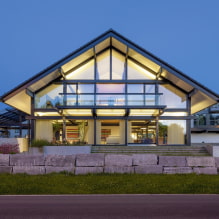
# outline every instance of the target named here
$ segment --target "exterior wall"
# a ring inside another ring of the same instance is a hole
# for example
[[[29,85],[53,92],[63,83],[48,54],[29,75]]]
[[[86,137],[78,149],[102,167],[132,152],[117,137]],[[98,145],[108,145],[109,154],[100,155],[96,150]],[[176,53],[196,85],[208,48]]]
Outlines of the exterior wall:
[[[120,120],[119,125],[119,134],[118,132],[120,139],[119,137],[120,141],[119,143],[121,144],[125,144],[125,121],[124,120]]]
[[[168,126],[168,135],[167,140],[168,142],[166,143],[171,144],[185,144],[184,140],[184,136],[183,129],[179,126],[176,124],[170,124],[172,125]]]
[[[97,120],[96,121],[96,144],[101,144],[101,121]]]
[[[50,120],[36,120],[36,129],[35,138],[38,139],[44,139],[50,141],[54,140],[53,139],[53,130],[52,121]]]
[[[191,142],[194,143],[219,143],[219,133],[192,133],[191,136]]]
[[[209,157],[190,157],[180,156],[176,157],[172,156],[158,156],[154,154],[134,154],[130,155],[116,154],[88,154],[68,155],[64,156],[60,155],[50,155],[46,156],[42,155],[33,155],[17,154],[13,155],[3,154],[0,157],[0,173],[25,173],[34,175],[37,174],[44,174],[54,172],[59,172],[66,171],[77,175],[81,174],[98,173],[123,173],[152,174],[189,174],[193,173],[198,174],[218,174],[219,162],[219,158]]]
[[[90,144],[94,144],[94,120],[88,120],[88,128],[87,132],[86,139],[89,145]]]
[[[0,145],[3,144],[17,144],[19,145],[19,149],[21,153],[22,152],[28,151],[28,139],[26,138],[0,138]]]

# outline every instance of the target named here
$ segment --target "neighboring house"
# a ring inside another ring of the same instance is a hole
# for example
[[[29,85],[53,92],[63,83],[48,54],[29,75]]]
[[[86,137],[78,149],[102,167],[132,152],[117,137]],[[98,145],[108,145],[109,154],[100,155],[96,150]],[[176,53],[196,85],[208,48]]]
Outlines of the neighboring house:
[[[28,136],[29,129],[29,125],[28,122],[25,117],[26,117],[26,113],[20,111],[12,108],[6,108],[4,111],[0,112],[0,138],[20,138]]]
[[[192,114],[204,109],[218,102],[219,96],[210,90],[173,67],[114,31],[110,30],[80,48],[2,96],[1,101],[28,114],[27,118],[31,124],[31,139],[46,139],[50,141],[68,141],[74,143],[81,142],[92,145],[103,145],[107,144],[130,145],[148,144],[161,145],[191,145],[191,124]]]
[[[193,121],[192,119],[192,130],[191,128],[192,133],[191,135],[192,143],[215,143],[219,144],[219,104],[216,104],[199,112],[195,114],[195,117]]]

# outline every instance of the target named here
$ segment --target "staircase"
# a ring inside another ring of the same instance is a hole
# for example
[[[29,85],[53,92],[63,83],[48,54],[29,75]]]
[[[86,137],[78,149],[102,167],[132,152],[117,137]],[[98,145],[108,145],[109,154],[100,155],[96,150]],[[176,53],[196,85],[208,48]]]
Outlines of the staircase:
[[[92,146],[91,151],[91,153],[105,153],[124,154],[144,153],[149,154],[154,154],[166,156],[211,156],[208,152],[205,147],[201,146]]]

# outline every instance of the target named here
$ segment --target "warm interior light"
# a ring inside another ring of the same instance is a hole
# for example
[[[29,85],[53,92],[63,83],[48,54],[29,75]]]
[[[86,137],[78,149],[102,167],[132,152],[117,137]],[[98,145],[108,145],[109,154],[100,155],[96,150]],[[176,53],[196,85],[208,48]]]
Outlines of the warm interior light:
[[[130,112],[130,116],[147,116],[158,115],[159,111],[156,109],[131,109]]]
[[[64,110],[63,113],[64,115],[71,116],[92,116],[92,114],[91,109],[71,109],[67,110]]]
[[[100,116],[124,116],[125,114],[125,110],[121,109],[98,109],[97,111],[97,115]]]
[[[165,112],[161,115],[164,116],[187,116],[187,112]]]
[[[58,116],[61,115],[57,112],[35,112],[35,116]]]

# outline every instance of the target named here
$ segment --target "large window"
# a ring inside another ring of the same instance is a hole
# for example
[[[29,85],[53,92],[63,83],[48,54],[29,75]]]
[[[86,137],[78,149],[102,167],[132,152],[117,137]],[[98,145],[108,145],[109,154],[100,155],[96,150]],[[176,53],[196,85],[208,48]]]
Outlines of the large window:
[[[150,72],[144,68],[134,62],[130,60],[128,60],[128,79],[135,80],[142,80],[140,79],[149,80],[154,80],[156,78],[155,75]]]
[[[63,93],[63,85],[58,85],[54,84],[47,87],[36,94],[35,99],[35,108],[52,108],[56,106],[63,105],[63,95],[60,95],[60,93]]]
[[[117,52],[116,53],[113,49],[112,52],[112,79],[115,80],[120,80],[125,79],[125,57]]]
[[[69,80],[93,80],[94,78],[94,60],[92,60],[79,67],[73,70],[68,74],[66,75],[66,79]]]
[[[185,144],[186,132],[186,120],[160,120],[159,123],[159,144],[161,145],[172,144],[170,145],[179,144]]]
[[[167,84],[163,85],[159,85],[159,93],[161,93],[163,94],[160,99],[161,103],[161,105],[167,105],[167,108],[186,108],[186,94],[185,94],[176,88],[171,85]]]
[[[97,67],[96,74],[97,72],[96,78],[100,80],[109,80],[110,78],[110,50],[107,50],[107,51],[97,56]]]

